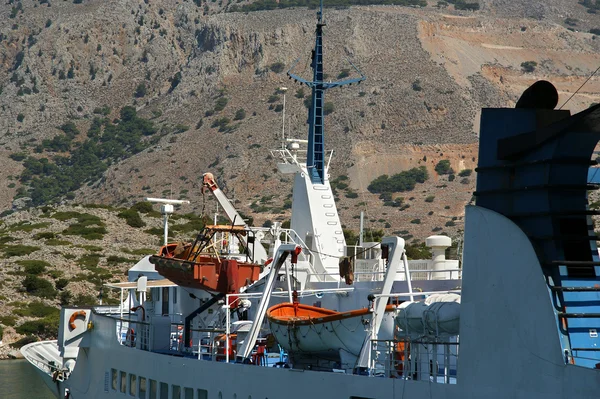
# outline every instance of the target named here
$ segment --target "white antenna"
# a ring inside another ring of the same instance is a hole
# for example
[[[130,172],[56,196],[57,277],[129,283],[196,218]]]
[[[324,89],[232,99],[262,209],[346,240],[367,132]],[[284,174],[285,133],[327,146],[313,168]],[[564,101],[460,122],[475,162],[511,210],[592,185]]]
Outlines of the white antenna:
[[[168,221],[169,217],[174,211],[174,205],[190,204],[190,200],[161,199],[163,198],[148,198],[143,199],[146,201],[154,203],[161,203],[161,214],[163,215],[164,235],[164,245],[167,245],[168,241]]]

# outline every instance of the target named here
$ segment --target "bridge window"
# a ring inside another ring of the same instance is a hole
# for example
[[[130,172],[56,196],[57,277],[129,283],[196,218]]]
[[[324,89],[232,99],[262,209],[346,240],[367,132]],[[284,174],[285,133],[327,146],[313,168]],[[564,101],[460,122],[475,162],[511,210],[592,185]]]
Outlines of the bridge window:
[[[117,370],[115,369],[111,369],[111,386],[113,390],[117,390]]]
[[[177,385],[172,385],[172,399],[181,399],[181,387]]]
[[[158,393],[157,386],[157,381],[153,380],[149,380],[150,385],[149,389],[150,387],[149,394],[150,392],[149,399],[157,399],[157,391]]]
[[[131,396],[135,396],[137,392],[137,376],[133,374],[129,374],[129,392]]]
[[[122,371],[120,371],[120,392],[122,393],[126,393],[126,388],[127,382],[126,377],[126,373]]]
[[[146,399],[146,390],[147,392],[146,381],[147,381],[145,377],[139,377],[139,393],[138,398],[141,399]]]
[[[160,385],[160,399],[169,399],[169,387],[167,383],[161,382]]]

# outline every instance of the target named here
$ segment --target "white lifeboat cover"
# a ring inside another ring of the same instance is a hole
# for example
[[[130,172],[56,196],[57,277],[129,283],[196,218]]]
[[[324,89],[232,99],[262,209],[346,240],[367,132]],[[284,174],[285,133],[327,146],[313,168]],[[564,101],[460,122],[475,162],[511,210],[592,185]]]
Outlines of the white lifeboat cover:
[[[455,293],[445,293],[441,294],[433,294],[429,296],[424,300],[425,304],[430,305],[437,302],[455,302],[460,303],[461,301],[461,296]]]

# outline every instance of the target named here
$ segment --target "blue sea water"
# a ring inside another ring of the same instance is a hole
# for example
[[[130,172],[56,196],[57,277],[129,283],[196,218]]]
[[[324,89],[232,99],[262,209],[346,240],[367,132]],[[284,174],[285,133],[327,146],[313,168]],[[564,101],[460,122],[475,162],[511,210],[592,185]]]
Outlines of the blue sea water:
[[[7,360],[5,361],[0,361],[0,398],[5,399],[55,399],[51,392],[45,385],[40,376],[38,376],[34,368],[25,360]]]

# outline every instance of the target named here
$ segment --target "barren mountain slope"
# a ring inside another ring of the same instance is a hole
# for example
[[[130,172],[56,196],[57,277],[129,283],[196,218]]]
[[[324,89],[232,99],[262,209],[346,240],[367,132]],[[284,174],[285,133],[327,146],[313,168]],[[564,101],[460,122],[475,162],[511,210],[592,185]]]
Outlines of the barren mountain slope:
[[[282,104],[282,94],[272,97],[282,84],[290,88],[286,95],[287,133],[302,139],[306,134],[304,99],[295,96],[298,85],[286,79],[284,71],[300,56],[296,71],[309,78],[309,57],[313,42],[314,10],[291,9],[243,14],[206,14],[193,3],[126,1],[89,1],[78,5],[62,2],[49,6],[26,1],[14,19],[9,17],[12,7],[1,5],[2,56],[5,68],[0,74],[3,90],[0,102],[6,116],[0,122],[1,149],[6,165],[0,175],[6,186],[19,174],[20,163],[6,158],[58,133],[56,127],[70,118],[85,133],[95,110],[108,104],[115,118],[120,107],[134,103],[140,113],[162,126],[162,138],[156,146],[110,167],[103,179],[79,190],[77,202],[131,203],[148,194],[186,196],[195,200],[195,210],[201,210],[198,180],[203,171],[212,170],[243,212],[250,213],[249,206],[259,198],[273,195],[270,206],[275,211],[255,215],[256,221],[286,217],[277,210],[290,192],[289,179],[276,174],[268,149],[277,147],[282,115],[274,106]],[[365,84],[329,91],[326,98],[336,107],[326,120],[326,146],[337,153],[332,162],[332,176],[350,174],[352,188],[359,190],[362,198],[350,199],[340,194],[344,223],[354,227],[360,202],[369,202],[373,214],[387,213],[380,200],[364,190],[370,181],[382,173],[393,174],[417,165],[432,145],[476,143],[478,110],[483,106],[512,106],[526,85],[541,78],[556,82],[563,102],[600,63],[597,40],[589,33],[571,32],[558,24],[564,9],[574,13],[586,12],[579,4],[550,5],[549,20],[537,20],[519,10],[527,4],[504,4],[498,0],[485,2],[480,12],[460,14],[449,9],[389,7],[375,6],[326,11],[325,43],[326,71],[332,80],[344,69],[351,69],[347,57],[368,76]],[[568,105],[577,111],[598,100],[598,81],[594,77]],[[405,219],[426,218],[429,207],[413,206],[409,215],[396,212],[383,218],[395,230],[404,230]],[[225,117],[231,120],[239,108],[245,109],[246,118],[231,122],[232,132],[218,132],[217,122]],[[470,198],[473,178],[466,184],[447,182],[464,194],[458,209]],[[439,149],[428,160],[433,176],[433,165],[452,154]],[[475,160],[462,167],[462,153],[450,159],[455,170],[474,167]],[[8,207],[18,185],[3,191],[0,200]],[[208,116],[220,96],[229,100],[223,110]],[[526,60],[539,64],[533,73],[524,73],[519,65]],[[134,93],[142,82],[148,91],[137,99]],[[277,63],[284,63],[283,73],[270,68]],[[399,163],[395,154],[410,154]],[[436,186],[426,187],[435,196]]]

